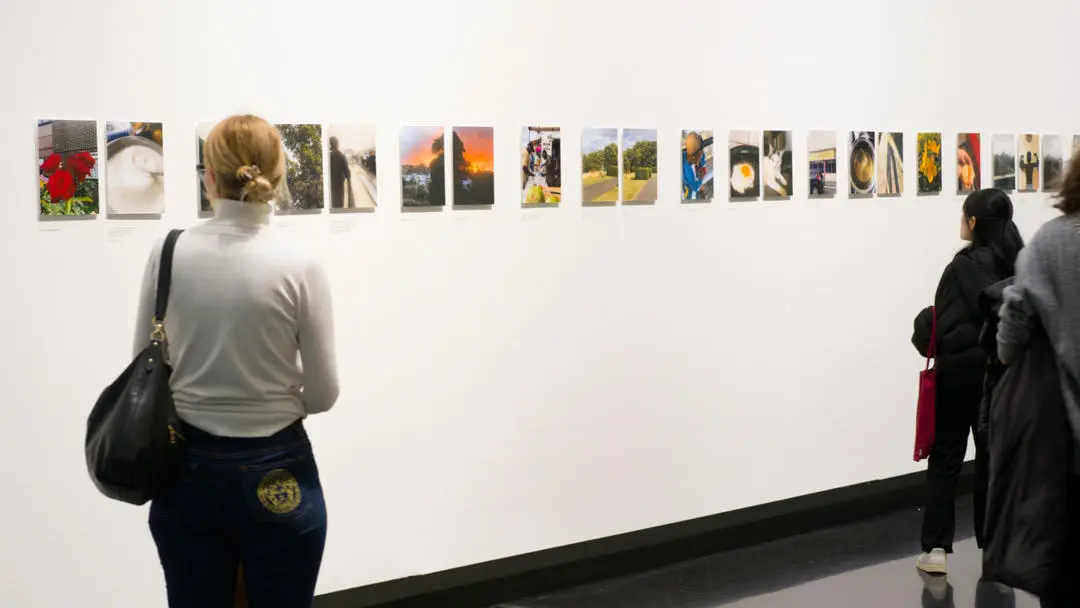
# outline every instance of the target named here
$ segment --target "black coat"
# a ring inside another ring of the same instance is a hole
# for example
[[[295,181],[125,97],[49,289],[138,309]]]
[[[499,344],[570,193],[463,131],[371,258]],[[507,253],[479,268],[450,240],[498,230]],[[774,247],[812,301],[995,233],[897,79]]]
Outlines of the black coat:
[[[1070,480],[1071,433],[1059,382],[1056,356],[1048,337],[1041,328],[1033,328],[1029,342],[1020,357],[1006,368],[994,360],[988,368],[986,381],[993,389],[985,403],[981,417],[988,426],[990,461],[989,485],[984,535],[983,574],[984,579],[1027,591],[1042,597],[1049,595],[1063,582],[1058,578],[1069,558],[1066,538],[1068,489]],[[984,338],[996,337],[997,316],[1003,284],[986,291],[983,303],[990,316]]]
[[[990,411],[993,392],[1006,370],[1006,366],[997,358],[997,332],[1000,319],[999,315],[1003,300],[1004,289],[1016,282],[1014,276],[990,286],[980,294],[979,307],[986,319],[980,337],[980,346],[989,354],[983,384],[983,392],[976,432],[976,438],[983,445],[988,445],[989,441]]]
[[[1010,274],[1008,270],[1001,269],[992,251],[986,247],[964,249],[957,254],[943,272],[934,299],[938,322],[938,349],[936,363],[939,401],[943,395],[961,397],[975,408],[981,395],[988,353],[980,343],[979,337],[986,318],[978,302],[981,293]],[[933,316],[929,307],[919,313],[914,322],[913,344],[922,355],[926,357],[932,332]]]

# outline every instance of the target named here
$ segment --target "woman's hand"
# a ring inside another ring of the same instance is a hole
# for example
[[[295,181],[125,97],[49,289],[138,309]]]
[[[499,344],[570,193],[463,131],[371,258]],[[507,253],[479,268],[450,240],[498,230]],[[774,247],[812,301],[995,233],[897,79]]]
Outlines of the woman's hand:
[[[974,189],[975,183],[976,173],[973,160],[967,150],[962,148],[957,150],[957,163],[958,177],[963,188],[967,190]]]

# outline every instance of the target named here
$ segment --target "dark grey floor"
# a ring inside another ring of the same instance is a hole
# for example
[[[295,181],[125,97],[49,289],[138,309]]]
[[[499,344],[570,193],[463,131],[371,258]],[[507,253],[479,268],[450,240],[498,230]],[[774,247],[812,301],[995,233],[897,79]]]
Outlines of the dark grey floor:
[[[970,498],[964,498],[958,505],[958,542],[949,563],[949,577],[929,577],[918,573],[914,567],[921,513],[914,509],[846,526],[698,559],[658,570],[533,598],[500,604],[500,608],[710,608],[729,605],[734,608],[915,608],[1038,608],[1038,601],[1026,594],[980,583],[980,556],[972,536]]]

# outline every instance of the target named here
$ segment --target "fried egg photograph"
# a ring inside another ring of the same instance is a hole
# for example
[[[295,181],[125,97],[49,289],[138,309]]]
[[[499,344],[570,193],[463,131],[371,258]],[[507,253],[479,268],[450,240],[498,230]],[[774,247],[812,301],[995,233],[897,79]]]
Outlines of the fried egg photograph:
[[[730,177],[730,200],[745,200],[758,198],[760,194],[760,145],[758,139],[758,133],[754,131],[731,131],[729,135]]]

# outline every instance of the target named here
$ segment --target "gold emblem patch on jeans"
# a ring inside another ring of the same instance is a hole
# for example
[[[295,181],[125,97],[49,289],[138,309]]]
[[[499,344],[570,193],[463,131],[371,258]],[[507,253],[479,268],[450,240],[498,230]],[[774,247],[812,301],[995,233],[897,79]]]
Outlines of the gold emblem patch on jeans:
[[[263,477],[258,486],[257,491],[259,501],[266,510],[276,514],[286,514],[296,509],[301,504],[301,490],[297,481],[293,475],[285,470],[277,469],[269,472]]]

